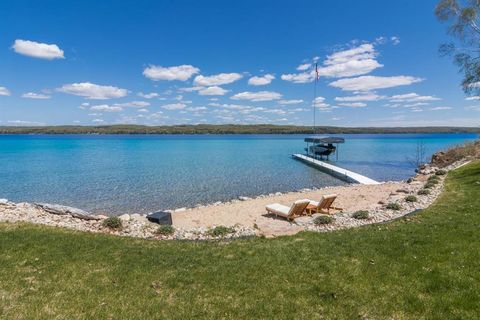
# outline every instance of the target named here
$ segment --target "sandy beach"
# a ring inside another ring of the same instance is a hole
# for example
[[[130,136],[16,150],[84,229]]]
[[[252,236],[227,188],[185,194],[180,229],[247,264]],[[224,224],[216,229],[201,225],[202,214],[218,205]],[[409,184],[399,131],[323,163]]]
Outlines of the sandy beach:
[[[354,212],[358,210],[372,210],[382,206],[378,203],[385,203],[390,196],[400,190],[410,190],[413,186],[404,182],[389,182],[377,185],[352,185],[337,187],[329,187],[313,191],[299,192],[293,192],[256,198],[243,201],[237,200],[231,202],[179,211],[172,213],[173,225],[177,228],[191,229],[203,227],[207,228],[217,225],[229,226],[240,225],[257,228],[259,233],[266,236],[293,234],[303,230],[302,226],[268,214],[265,210],[265,206],[272,203],[278,203],[289,206],[295,201],[301,199],[307,199],[319,201],[324,194],[337,194],[338,196],[334,203],[335,207],[343,208],[343,212]],[[340,213],[340,210],[332,210],[332,214]]]

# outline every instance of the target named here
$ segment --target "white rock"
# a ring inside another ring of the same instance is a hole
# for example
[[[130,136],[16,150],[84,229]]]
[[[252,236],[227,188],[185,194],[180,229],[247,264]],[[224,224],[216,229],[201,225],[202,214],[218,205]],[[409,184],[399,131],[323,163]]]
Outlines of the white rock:
[[[130,219],[130,215],[128,214],[122,214],[124,215],[120,215],[118,218],[123,221],[129,221]]]

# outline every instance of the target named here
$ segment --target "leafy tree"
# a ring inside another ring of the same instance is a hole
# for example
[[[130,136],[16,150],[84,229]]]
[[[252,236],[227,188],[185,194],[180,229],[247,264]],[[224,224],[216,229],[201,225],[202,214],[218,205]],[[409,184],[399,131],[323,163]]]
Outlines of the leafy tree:
[[[445,55],[452,56],[455,64],[459,67],[460,71],[464,76],[462,83],[462,87],[467,94],[480,94],[480,88],[480,29],[478,17],[480,8],[480,0],[441,0],[436,7],[435,14],[440,21],[449,23],[448,33],[457,39],[456,43],[453,42],[442,44],[440,48],[440,54]]]

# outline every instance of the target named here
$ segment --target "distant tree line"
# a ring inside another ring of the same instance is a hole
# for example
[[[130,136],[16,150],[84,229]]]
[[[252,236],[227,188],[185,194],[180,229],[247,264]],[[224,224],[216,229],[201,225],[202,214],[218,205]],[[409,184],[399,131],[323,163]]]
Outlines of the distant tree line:
[[[12,126],[6,126],[0,127],[0,134],[312,134],[312,127],[302,126],[278,125],[258,124],[260,125],[215,125],[202,124],[198,125],[147,126],[139,125],[120,125],[98,126],[24,126],[20,127]],[[480,127],[387,127],[383,128],[377,127],[336,127],[322,126],[315,129],[316,134],[364,134],[368,133],[372,134],[377,133],[382,134],[395,133],[480,133]]]

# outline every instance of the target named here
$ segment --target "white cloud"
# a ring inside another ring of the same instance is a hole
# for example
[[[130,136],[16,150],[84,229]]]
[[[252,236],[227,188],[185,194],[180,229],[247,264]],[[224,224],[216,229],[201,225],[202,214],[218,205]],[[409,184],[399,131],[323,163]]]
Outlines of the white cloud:
[[[248,80],[248,84],[251,85],[257,86],[270,84],[275,78],[275,76],[271,74],[267,74],[263,76],[254,76],[252,77]]]
[[[37,58],[50,60],[57,59],[64,59],[64,51],[59,48],[56,44],[48,44],[25,40],[18,39],[13,43],[12,49],[17,53],[27,56]]]
[[[23,98],[36,99],[50,99],[51,97],[50,95],[40,94],[41,93],[28,92],[28,93],[21,94]]]
[[[322,66],[317,67],[318,73],[320,77],[332,77],[336,78],[343,77],[349,77],[361,75],[369,73],[374,70],[384,66],[375,60],[378,54],[375,50],[373,44],[365,44],[345,50],[335,52],[327,57]],[[314,81],[316,76],[316,70],[312,69],[310,64],[303,64],[296,68],[297,70],[306,72],[295,74],[285,74],[281,76],[282,80],[298,83],[306,83]]]
[[[198,91],[204,88],[203,86],[195,86],[193,87],[189,87],[179,88],[178,91],[183,92],[191,92]]]
[[[329,85],[333,87],[339,88],[345,91],[367,91],[371,90],[388,88],[400,86],[408,85],[422,81],[424,79],[408,76],[393,76],[389,77],[373,76],[360,76],[362,77],[341,79],[330,83]]]
[[[404,107],[417,107],[422,106],[429,105],[429,103],[423,102],[415,102],[417,103],[405,104]]]
[[[132,107],[135,108],[143,108],[151,105],[149,104],[151,103],[144,101],[132,101],[130,102],[120,103],[116,103],[112,106],[114,106],[122,108]]]
[[[218,86],[232,83],[242,78],[242,75],[237,73],[221,73],[216,75],[208,76],[199,75],[195,77],[194,82],[196,85],[203,86]]]
[[[313,105],[317,108],[326,111],[331,109],[330,105],[324,102],[325,100],[325,98],[323,97],[317,97],[312,101],[312,105]]]
[[[312,64],[310,63],[305,63],[300,65],[295,69],[299,71],[303,71],[307,70],[312,67]]]
[[[137,112],[143,113],[147,113],[150,111],[148,109],[142,108],[140,109],[138,109]]]
[[[389,39],[391,40],[393,45],[397,45],[401,42],[400,41],[399,37],[395,36],[393,36]]]
[[[376,101],[384,99],[386,97],[371,93],[365,93],[367,94],[356,95],[354,96],[338,97],[335,98],[335,101],[348,102],[368,101]]]
[[[171,104],[163,105],[162,108],[168,110],[181,110],[185,108],[186,106],[186,104],[182,103],[175,103]]]
[[[446,106],[438,106],[440,107],[435,107],[429,109],[432,111],[448,110],[452,109],[453,108]]]
[[[143,75],[148,78],[155,81],[161,80],[174,81],[172,80],[186,81],[195,74],[196,74],[201,70],[191,65],[184,65],[168,67],[164,67],[160,66],[151,65],[143,70]]]
[[[333,65],[345,63],[353,60],[374,59],[377,55],[377,54],[372,44],[364,44],[350,49],[349,49],[336,52],[331,55],[327,56],[327,58],[324,62],[325,65]]]
[[[103,119],[93,119],[92,122],[101,123],[105,122],[104,121]]]
[[[147,93],[145,94],[141,92],[140,91],[137,95],[141,97],[146,99],[150,99],[154,98],[159,97],[159,94],[154,92],[150,93]]]
[[[88,99],[94,99],[101,100],[115,98],[120,98],[126,96],[128,93],[128,90],[112,86],[107,86],[99,85],[88,82],[84,82],[82,83],[74,83],[64,85],[56,90],[62,92],[69,94],[80,96],[84,97]]]
[[[207,110],[207,108],[202,106],[200,107],[190,107],[186,109],[189,111],[196,112],[203,111]]]
[[[465,107],[466,110],[479,111],[480,111],[480,106],[469,106]]]
[[[360,60],[353,60],[342,63],[330,65],[324,67],[318,68],[319,76],[339,78],[340,77],[349,77],[356,76],[369,73],[374,70],[384,66],[373,59],[362,59]]]
[[[26,125],[41,126],[45,125],[45,123],[32,121],[18,120],[9,120],[8,123],[16,125]]]
[[[409,93],[407,94],[395,95],[391,97],[390,96],[390,101],[393,102],[408,102],[427,101],[433,101],[440,100],[442,99],[432,96],[423,96],[419,95],[416,93]]]
[[[469,101],[476,100],[480,100],[480,96],[473,96],[465,98],[465,100]]]
[[[91,110],[106,112],[118,112],[123,110],[121,107],[117,106],[110,106],[106,104],[101,104],[103,105],[97,105],[90,107],[90,111]]]
[[[340,103],[339,105],[341,106],[357,108],[366,107],[367,105],[366,103],[360,102],[351,102],[349,103]]]
[[[11,93],[10,92],[6,87],[0,87],[0,96],[10,96]]]
[[[231,99],[238,100],[242,100],[261,101],[268,101],[280,99],[283,96],[279,93],[270,91],[248,92],[242,92],[235,95],[231,97]]]
[[[307,72],[296,74],[282,74],[281,77],[282,80],[300,84],[303,83],[307,83],[312,82],[315,78],[314,70],[313,72]]]
[[[303,103],[304,101],[300,99],[293,99],[291,100],[282,100],[278,101],[279,104],[284,105],[290,105]]]
[[[199,90],[198,93],[203,96],[222,95],[223,95],[229,91],[218,86],[212,86],[210,87],[204,88]]]

